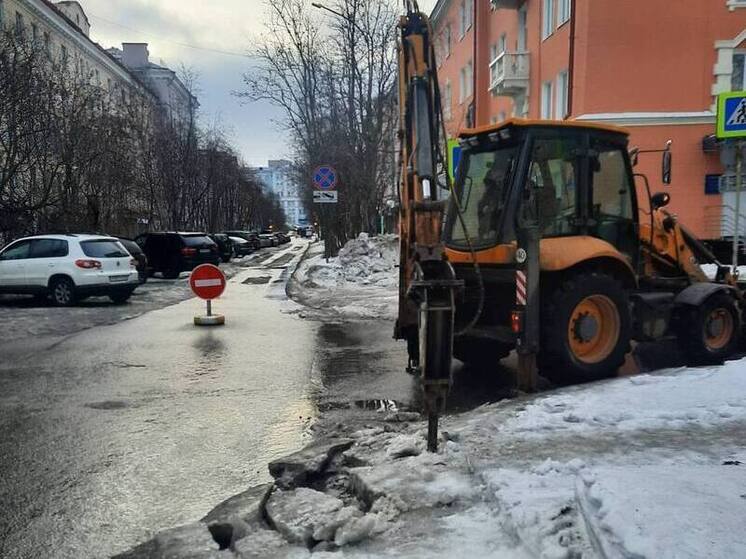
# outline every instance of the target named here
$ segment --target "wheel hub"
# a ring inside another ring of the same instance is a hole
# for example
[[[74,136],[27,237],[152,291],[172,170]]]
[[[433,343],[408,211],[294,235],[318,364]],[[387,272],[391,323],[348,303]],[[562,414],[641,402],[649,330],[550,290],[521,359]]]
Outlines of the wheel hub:
[[[574,330],[575,338],[582,343],[588,343],[594,339],[598,335],[599,329],[599,324],[597,318],[587,313],[584,313],[575,320]]]

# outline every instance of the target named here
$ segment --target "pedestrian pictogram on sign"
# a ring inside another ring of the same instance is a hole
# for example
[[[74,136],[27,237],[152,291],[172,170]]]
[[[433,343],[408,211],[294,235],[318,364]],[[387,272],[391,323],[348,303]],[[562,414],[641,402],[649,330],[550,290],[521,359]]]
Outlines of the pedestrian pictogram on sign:
[[[323,165],[316,168],[313,173],[312,180],[315,189],[326,191],[333,190],[336,188],[338,180],[337,174],[335,169],[328,165]]]
[[[719,95],[718,102],[717,129],[717,137],[722,139],[729,138],[746,138],[746,91],[738,92],[724,93]]]

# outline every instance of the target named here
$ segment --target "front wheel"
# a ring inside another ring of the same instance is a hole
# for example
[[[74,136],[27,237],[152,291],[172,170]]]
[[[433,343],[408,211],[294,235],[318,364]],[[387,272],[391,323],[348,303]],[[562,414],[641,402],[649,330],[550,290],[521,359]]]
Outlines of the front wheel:
[[[691,309],[682,316],[681,325],[677,337],[680,347],[688,357],[688,361],[694,365],[705,365],[721,363],[736,352],[741,328],[741,321],[733,298],[725,293],[719,293],[712,296],[701,305]]]
[[[630,349],[631,323],[627,293],[622,286],[611,277],[601,273],[581,273],[567,280],[549,295],[542,309],[542,323],[540,363],[542,374],[555,381],[595,380],[612,376],[623,364]]]
[[[50,291],[52,300],[55,305],[63,307],[73,305],[76,301],[75,286],[72,280],[65,277],[53,279],[50,285]]]

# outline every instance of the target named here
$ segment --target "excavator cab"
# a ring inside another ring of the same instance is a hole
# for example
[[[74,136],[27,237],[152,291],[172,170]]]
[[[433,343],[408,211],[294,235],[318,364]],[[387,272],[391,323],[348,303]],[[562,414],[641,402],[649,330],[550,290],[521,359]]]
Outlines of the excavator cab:
[[[462,151],[444,232],[447,258],[466,287],[456,312],[456,330],[466,330],[454,340],[454,356],[465,362],[492,363],[514,350],[537,356],[542,373],[551,378],[587,380],[611,375],[623,364],[632,340],[650,340],[676,334],[683,346],[701,362],[719,359],[734,349],[740,324],[739,293],[726,282],[709,282],[698,264],[715,261],[714,256],[664,209],[666,201],[648,195],[639,208],[626,131],[617,127],[578,122],[532,121],[513,119],[501,125],[463,131],[459,139]],[[675,326],[679,320],[694,322],[696,331],[679,331]],[[710,314],[701,317],[703,304]]]

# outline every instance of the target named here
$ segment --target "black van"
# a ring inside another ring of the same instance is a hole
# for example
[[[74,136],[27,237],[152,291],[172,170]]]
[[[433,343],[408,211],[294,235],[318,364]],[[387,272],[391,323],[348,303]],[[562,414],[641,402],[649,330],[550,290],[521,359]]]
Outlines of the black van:
[[[134,240],[141,246],[147,257],[151,274],[158,272],[162,273],[164,278],[171,279],[177,279],[182,271],[192,271],[198,265],[207,263],[218,265],[221,259],[217,244],[205,233],[189,232],[159,232],[143,234]]]

